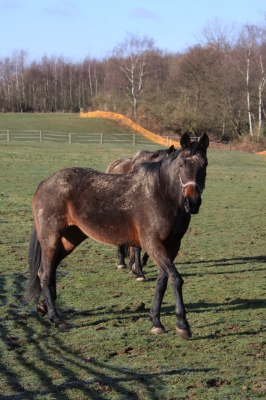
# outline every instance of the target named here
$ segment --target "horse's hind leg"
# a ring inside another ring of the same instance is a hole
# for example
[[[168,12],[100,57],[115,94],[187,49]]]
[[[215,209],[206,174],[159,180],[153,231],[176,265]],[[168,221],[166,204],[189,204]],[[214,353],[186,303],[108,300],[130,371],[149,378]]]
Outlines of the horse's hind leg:
[[[149,258],[149,256],[147,252],[145,252],[141,260],[141,266],[142,268],[146,265]]]
[[[129,255],[130,259],[129,262],[128,267],[130,270],[130,274],[132,274],[133,273],[132,268],[135,263],[135,248],[131,246],[130,245],[129,251]]]
[[[60,318],[56,310],[54,302],[55,292],[51,288],[51,284],[54,279],[56,267],[55,264],[56,257],[58,252],[58,248],[60,244],[60,238],[54,241],[54,245],[48,248],[42,245],[42,259],[41,266],[38,272],[40,283],[44,297],[44,301],[38,304],[38,313],[41,315],[45,315],[47,310],[48,318],[53,322],[54,322],[56,327],[61,328],[67,328],[67,324]]]
[[[146,279],[142,271],[142,266],[140,258],[141,258],[141,247],[134,247],[133,250],[133,257],[131,257],[130,264],[130,268],[132,275],[133,273],[135,277],[136,275],[136,281],[139,282],[145,282],[146,280]]]
[[[83,241],[88,237],[75,226],[70,226],[72,227],[67,228],[60,239],[58,249],[52,257],[52,251],[49,258],[55,259],[51,264],[52,268],[46,268],[46,273],[45,275],[43,266],[39,272],[39,275],[42,289],[45,299],[39,302],[37,309],[39,315],[43,317],[48,313],[48,316],[51,321],[55,323],[56,327],[63,329],[63,328],[67,328],[67,324],[63,321],[59,317],[54,304],[57,296],[56,289],[56,270],[60,262],[68,255]],[[42,274],[45,278],[41,279]]]
[[[126,249],[127,247],[123,245],[119,246],[118,246],[117,250],[118,264],[117,269],[122,270],[120,269],[125,269],[126,267],[125,259],[126,255]]]
[[[53,301],[55,301],[57,297],[56,290],[56,270],[61,260],[61,259],[57,257],[54,268],[53,267],[50,279],[50,286],[51,294]],[[37,307],[37,311],[40,317],[44,317],[47,314],[48,310],[45,299],[39,302]]]

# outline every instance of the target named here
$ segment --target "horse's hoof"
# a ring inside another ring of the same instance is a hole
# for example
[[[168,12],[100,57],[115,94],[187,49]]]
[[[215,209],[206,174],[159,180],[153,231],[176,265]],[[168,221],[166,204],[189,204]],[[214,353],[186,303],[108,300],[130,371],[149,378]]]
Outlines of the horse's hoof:
[[[135,263],[132,264],[130,269],[132,273],[136,273]]]
[[[181,329],[177,327],[176,326],[176,331],[179,336],[184,339],[188,339],[191,338],[192,334],[190,330],[191,329],[185,330]]]
[[[47,313],[47,311],[48,311],[46,306],[42,303],[39,303],[37,307],[37,312],[40,317],[44,317]]]
[[[118,271],[119,270],[125,269],[128,267],[124,264],[121,264],[117,266]]]
[[[151,329],[151,333],[154,334],[161,334],[165,333],[165,329],[164,328],[156,327],[152,327]]]
[[[136,277],[136,274],[130,270],[129,273],[130,276],[135,277]]]
[[[136,280],[138,282],[146,282],[146,281],[145,277],[137,277]]]
[[[68,324],[66,322],[62,321],[60,322],[56,324],[55,323],[55,327],[61,330],[64,330],[69,328]]]

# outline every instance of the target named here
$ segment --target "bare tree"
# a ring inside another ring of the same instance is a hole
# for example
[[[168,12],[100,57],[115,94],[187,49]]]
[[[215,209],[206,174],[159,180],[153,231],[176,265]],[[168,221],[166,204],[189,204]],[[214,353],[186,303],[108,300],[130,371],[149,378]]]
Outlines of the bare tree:
[[[261,70],[261,76],[259,86],[259,117],[258,132],[257,136],[260,137],[261,130],[262,126],[263,106],[262,96],[266,81],[266,72],[264,67],[265,61],[265,57],[263,60],[263,56],[262,51],[260,51],[259,58]],[[266,54],[265,49],[266,46],[264,44],[264,58]]]
[[[149,72],[149,65],[154,49],[154,41],[146,36],[142,38],[136,35],[128,34],[125,40],[121,43],[113,50],[113,54],[116,59],[120,69],[123,73],[126,80],[125,93],[133,107],[133,111],[135,118],[137,114],[137,106],[138,98],[144,87],[144,78]]]
[[[252,116],[251,107],[251,89],[250,85],[251,75],[251,62],[254,55],[256,44],[257,37],[258,33],[256,27],[251,25],[245,25],[241,33],[239,40],[239,50],[244,53],[246,62],[245,71],[238,62],[238,69],[244,78],[246,83],[246,88],[247,106],[249,125],[249,129],[251,137],[254,137],[253,130]]]

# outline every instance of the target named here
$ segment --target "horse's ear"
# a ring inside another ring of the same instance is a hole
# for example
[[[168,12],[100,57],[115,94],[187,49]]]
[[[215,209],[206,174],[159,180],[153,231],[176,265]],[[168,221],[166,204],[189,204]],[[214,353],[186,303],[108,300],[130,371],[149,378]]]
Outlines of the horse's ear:
[[[151,159],[155,159],[159,157],[160,154],[158,150],[156,151],[152,154]]]
[[[184,133],[181,137],[180,142],[181,148],[184,149],[188,147],[189,147],[189,146],[191,142],[189,135],[186,133]]]
[[[201,137],[199,141],[199,145],[200,145],[206,150],[208,148],[209,144],[209,138],[207,134],[205,132],[202,137]]]
[[[174,145],[171,145],[167,152],[167,156],[168,155],[175,151]]]

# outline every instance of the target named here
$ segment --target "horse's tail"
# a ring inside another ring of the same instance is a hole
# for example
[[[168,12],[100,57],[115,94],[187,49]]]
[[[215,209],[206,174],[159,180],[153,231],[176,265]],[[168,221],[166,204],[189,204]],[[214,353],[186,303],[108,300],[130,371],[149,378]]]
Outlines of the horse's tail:
[[[32,302],[32,301],[36,302],[39,298],[41,293],[41,289],[40,280],[38,275],[38,271],[41,265],[41,248],[39,240],[37,236],[36,228],[34,227],[31,237],[28,252],[28,258],[30,270],[30,276],[28,284],[26,298],[28,302]]]

